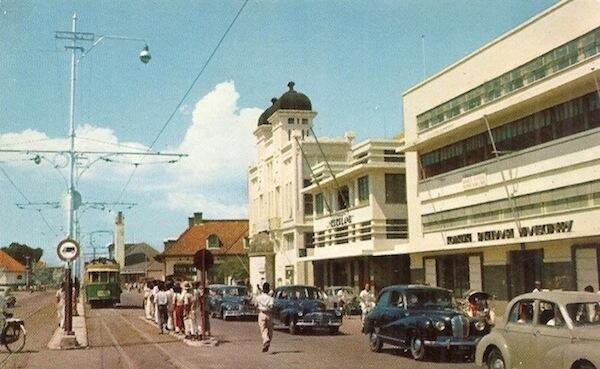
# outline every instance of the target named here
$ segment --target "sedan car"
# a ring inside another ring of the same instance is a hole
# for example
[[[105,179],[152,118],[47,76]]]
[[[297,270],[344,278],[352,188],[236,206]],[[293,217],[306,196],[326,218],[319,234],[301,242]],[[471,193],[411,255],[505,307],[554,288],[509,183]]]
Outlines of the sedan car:
[[[430,350],[453,353],[459,352],[467,355],[472,355],[476,345],[483,335],[486,329],[485,321],[470,318],[463,312],[457,309],[453,304],[452,291],[441,288],[422,285],[397,285],[384,288],[379,294],[375,308],[366,316],[362,331],[369,336],[370,349],[375,352],[380,352],[384,343],[400,347],[409,350],[413,358],[422,361]]]
[[[258,313],[257,309],[252,303],[251,298],[247,289],[245,286],[219,285],[212,285],[208,287],[210,293],[208,307],[211,315],[227,320],[231,318],[252,317],[257,317]]]
[[[560,369],[600,369],[600,295],[586,292],[540,291],[517,296],[507,306],[505,320],[497,323],[493,330],[478,343],[475,358],[476,365],[496,369],[510,368],[537,369],[555,368]]]
[[[285,326],[291,334],[297,334],[300,329],[306,329],[321,328],[328,329],[331,334],[336,334],[342,324],[342,315],[340,311],[331,309],[326,309],[325,298],[325,294],[316,287],[299,285],[277,287],[274,292],[274,302],[272,318],[276,326]]]

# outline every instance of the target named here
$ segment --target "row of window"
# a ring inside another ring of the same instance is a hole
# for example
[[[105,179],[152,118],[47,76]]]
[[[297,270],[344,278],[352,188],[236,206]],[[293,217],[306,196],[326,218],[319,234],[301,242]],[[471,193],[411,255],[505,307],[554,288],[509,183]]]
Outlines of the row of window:
[[[600,127],[600,98],[596,91],[527,116],[491,130],[497,152],[500,155],[521,150],[584,131]],[[496,156],[489,135],[486,131],[428,153],[421,155],[421,179],[427,178],[491,159]]]
[[[475,225],[490,222],[514,219],[515,215],[519,218],[549,214],[569,210],[600,206],[600,180],[521,196],[513,197],[515,214],[510,201],[506,199],[424,215],[422,216],[423,232],[430,232],[469,225]]]
[[[467,112],[479,106],[495,100],[509,93],[522,88],[541,79],[554,74],[570,66],[594,56],[600,52],[600,28],[596,29],[549,52],[532,60],[527,63],[481,85],[474,89],[417,116],[417,126],[419,132],[441,124],[456,116]]]
[[[369,176],[362,176],[357,179],[356,186],[352,185],[352,192],[348,185],[341,186],[335,193],[334,199],[336,203],[332,204],[329,200],[327,203],[334,211],[349,209],[355,206],[361,206],[369,203],[370,188],[369,187]],[[385,204],[406,204],[406,179],[405,174],[397,173],[385,173]],[[326,200],[323,193],[319,193],[314,196],[314,210],[317,215],[323,215],[325,208]],[[311,214],[313,209],[313,200],[311,195],[304,195],[304,201],[305,215]],[[356,196],[353,195],[356,190]],[[331,199],[330,195],[327,199]]]

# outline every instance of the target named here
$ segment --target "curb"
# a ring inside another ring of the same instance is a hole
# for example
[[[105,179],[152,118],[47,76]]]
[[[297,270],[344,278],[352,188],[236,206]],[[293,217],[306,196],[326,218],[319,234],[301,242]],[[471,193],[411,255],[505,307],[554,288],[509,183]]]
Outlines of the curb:
[[[184,342],[186,345],[194,347],[213,347],[218,346],[219,342],[217,338],[213,337],[209,337],[208,339],[200,341],[193,340],[187,339],[181,334],[176,334],[175,332],[167,331],[167,335],[168,334]],[[139,319],[149,324],[158,329],[157,324],[153,320],[149,320],[142,316],[138,316]]]
[[[64,331],[61,327],[57,328],[47,345],[48,349],[55,350],[82,349],[88,347],[87,327],[85,317],[85,311],[83,303],[80,301],[77,305],[77,310],[78,316],[73,316],[73,320],[72,325],[74,333],[74,336],[66,335]]]

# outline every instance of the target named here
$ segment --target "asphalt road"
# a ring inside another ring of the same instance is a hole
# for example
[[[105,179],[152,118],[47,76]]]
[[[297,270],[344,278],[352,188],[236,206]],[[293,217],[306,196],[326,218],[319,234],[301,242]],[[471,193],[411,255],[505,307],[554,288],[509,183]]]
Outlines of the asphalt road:
[[[36,298],[21,301],[22,305],[15,308],[16,315],[27,316],[28,340],[24,353],[8,356],[3,350],[0,356],[0,363],[8,357],[1,368],[29,368],[51,369],[55,368],[100,369],[139,369],[150,368],[163,369],[224,368],[264,369],[271,368],[404,368],[442,368],[471,369],[475,368],[471,363],[451,362],[416,362],[398,350],[386,347],[382,353],[373,353],[369,351],[365,337],[359,333],[360,321],[358,317],[352,317],[344,322],[339,335],[331,336],[325,333],[292,336],[284,330],[275,331],[270,353],[262,353],[257,323],[253,321],[229,321],[211,320],[212,332],[221,342],[217,347],[190,347],[175,337],[168,335],[159,335],[156,327],[142,318],[141,299],[140,295],[125,293],[122,297],[123,305],[113,309],[96,309],[87,311],[88,338],[90,347],[82,350],[50,351],[45,348],[57,324],[52,292],[39,293]]]

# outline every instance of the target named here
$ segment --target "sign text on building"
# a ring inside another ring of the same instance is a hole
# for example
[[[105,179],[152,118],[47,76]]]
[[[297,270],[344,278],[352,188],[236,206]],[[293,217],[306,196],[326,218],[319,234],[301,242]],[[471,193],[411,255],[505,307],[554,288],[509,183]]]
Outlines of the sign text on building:
[[[476,233],[476,237],[473,237],[473,233],[466,233],[457,235],[447,236],[446,240],[448,245],[452,245],[464,243],[477,242],[481,242],[515,238],[515,228],[507,228],[507,229],[484,231]],[[521,238],[537,236],[571,232],[573,225],[573,220],[538,225],[520,227],[518,233]]]
[[[332,228],[343,226],[347,225],[352,223],[352,215],[346,215],[344,216],[339,217],[335,218],[332,218],[329,223],[329,226]]]

